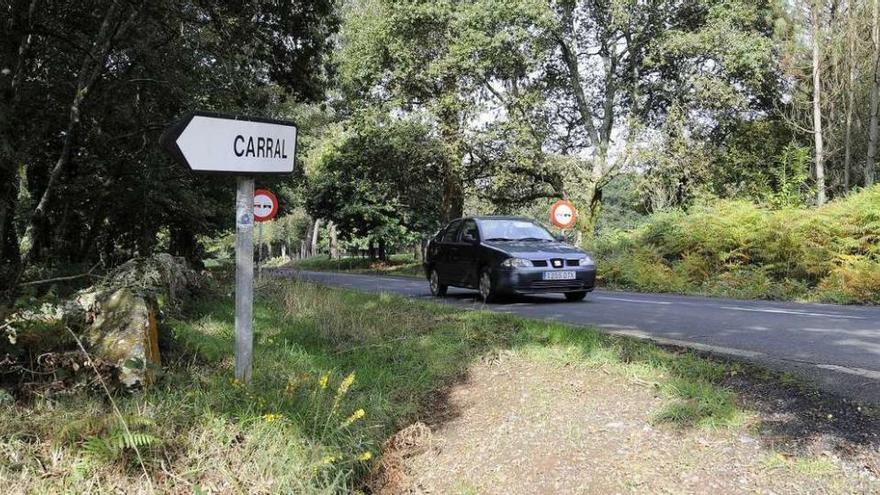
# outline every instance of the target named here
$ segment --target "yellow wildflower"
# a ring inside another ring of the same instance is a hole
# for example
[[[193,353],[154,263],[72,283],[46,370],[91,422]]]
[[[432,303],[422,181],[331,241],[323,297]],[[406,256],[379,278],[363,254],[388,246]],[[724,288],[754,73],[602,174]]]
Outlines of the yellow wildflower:
[[[329,381],[330,375],[329,373],[325,373],[320,377],[319,381],[319,385],[321,389],[326,389],[328,385]]]
[[[333,405],[331,410],[334,414],[337,410],[341,400],[348,391],[350,387],[353,383],[355,379],[355,375],[353,371],[341,382],[337,389],[334,399]]]
[[[342,425],[344,427],[351,425],[354,422],[364,417],[366,412],[362,409],[358,409],[351,414],[345,421]]]
[[[321,459],[321,463],[322,465],[326,465],[331,464],[338,460],[339,458],[338,456],[328,455],[330,456],[326,456]]]
[[[283,418],[283,415],[279,414],[277,414],[269,413],[262,416],[264,420],[268,423],[271,423],[279,420]]]
[[[342,381],[337,389],[336,396],[337,400],[346,394],[350,387],[353,383],[355,379],[355,374],[356,373],[352,372]]]
[[[372,453],[368,451],[366,451],[357,456],[357,460],[360,461],[367,461],[371,459],[372,457]]]

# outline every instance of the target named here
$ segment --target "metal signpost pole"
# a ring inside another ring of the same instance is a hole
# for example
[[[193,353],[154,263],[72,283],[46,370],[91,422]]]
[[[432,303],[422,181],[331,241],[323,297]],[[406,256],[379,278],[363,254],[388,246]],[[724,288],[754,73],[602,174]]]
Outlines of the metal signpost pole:
[[[235,379],[243,383],[250,384],[252,376],[253,323],[253,277],[254,273],[253,258],[253,236],[254,222],[253,218],[254,178],[247,176],[237,177],[236,216],[236,270],[235,309],[235,342],[234,365]]]

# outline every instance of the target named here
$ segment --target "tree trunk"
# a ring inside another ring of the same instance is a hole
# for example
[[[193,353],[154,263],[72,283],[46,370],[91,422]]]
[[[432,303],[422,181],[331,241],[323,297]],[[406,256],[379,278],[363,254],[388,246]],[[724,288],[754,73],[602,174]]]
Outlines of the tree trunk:
[[[318,248],[319,232],[321,223],[321,219],[315,219],[313,226],[311,239],[310,242],[310,255],[313,256],[318,254]]]
[[[18,172],[19,163],[16,158],[17,144],[26,137],[15,131],[19,103],[21,98],[21,86],[26,74],[32,45],[34,39],[33,28],[39,4],[38,0],[31,0],[25,15],[16,8],[21,5],[14,4],[9,12],[11,23],[6,26],[8,35],[21,34],[16,50],[11,44],[5,46],[11,49],[0,54],[8,62],[15,61],[11,77],[0,77],[4,85],[0,90],[0,291],[10,298],[15,297],[12,290],[19,273],[20,261],[19,239],[15,224],[19,206],[18,201],[20,182]],[[10,85],[4,86],[8,79]]]
[[[310,254],[308,250],[311,244],[311,240],[313,236],[314,221],[310,221],[307,226],[304,238],[301,242],[301,258],[308,257]]]
[[[847,44],[848,82],[846,88],[846,93],[847,99],[846,106],[845,129],[844,158],[844,175],[843,182],[844,190],[847,194],[850,190],[851,178],[852,139],[853,117],[856,87],[856,65],[855,44],[856,34],[854,5],[849,6],[847,33]]]
[[[378,257],[380,261],[387,261],[387,256],[386,243],[384,239],[380,239],[378,243]]]
[[[454,100],[454,98],[443,98],[444,102],[438,110],[438,115],[440,123],[440,134],[446,149],[443,165],[443,176],[442,219],[444,223],[463,216],[464,196],[463,180],[461,172],[462,158],[463,153],[460,140],[459,115],[454,103],[448,103],[447,100]],[[455,79],[451,81],[445,81],[446,85],[455,89]]]
[[[338,235],[336,225],[334,222],[330,221],[328,224],[328,228],[330,247],[330,255],[331,259],[339,259],[340,255],[339,250],[338,239]]]
[[[817,189],[817,204],[821,205],[826,202],[826,189],[824,163],[824,150],[822,128],[821,97],[821,73],[820,40],[821,33],[819,0],[814,0],[811,11],[812,43],[812,66],[813,88],[813,129],[815,152],[815,170]]]
[[[874,174],[877,157],[878,123],[878,107],[880,107],[880,19],[878,19],[880,7],[880,1],[873,0],[872,33],[873,55],[872,59],[873,65],[873,69],[871,89],[869,134],[867,155],[867,159],[865,165],[865,186],[868,187],[874,184]]]
[[[19,261],[19,255],[18,238],[15,226],[15,218],[17,209],[18,195],[18,182],[16,177],[3,169],[0,169],[0,261],[4,266],[17,265]]]
[[[169,246],[169,250],[171,254],[185,258],[192,265],[199,269],[203,268],[202,259],[198,242],[191,230],[184,228],[176,228],[171,231]]]
[[[568,80],[573,93],[578,111],[586,129],[589,142],[594,150],[594,157],[590,164],[590,175],[592,183],[588,185],[589,193],[585,199],[586,207],[580,209],[581,220],[577,221],[580,233],[588,238],[593,238],[598,214],[601,209],[602,191],[608,171],[607,162],[614,120],[614,101],[616,93],[614,70],[616,59],[610,56],[604,57],[605,71],[605,90],[601,128],[597,124],[588,100],[580,74],[578,55],[579,51],[576,41],[575,31],[574,2],[562,3],[560,31],[555,38],[566,66]],[[605,42],[606,48],[615,49]]]

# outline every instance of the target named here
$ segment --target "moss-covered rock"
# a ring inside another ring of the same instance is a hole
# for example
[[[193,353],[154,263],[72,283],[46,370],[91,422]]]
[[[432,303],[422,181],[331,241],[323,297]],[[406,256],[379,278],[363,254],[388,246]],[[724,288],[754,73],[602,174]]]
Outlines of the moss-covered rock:
[[[122,288],[110,293],[106,293],[99,298],[96,305],[97,315],[84,334],[93,355],[105,361],[116,364],[119,368],[119,381],[126,386],[143,385],[152,382],[151,364],[156,365],[161,364],[158,344],[157,319],[158,305],[151,296],[140,294],[128,288]]]
[[[155,298],[161,309],[176,308],[194,291],[202,285],[201,276],[187,264],[184,258],[176,257],[166,253],[159,253],[149,257],[132,259],[117,267],[99,284],[93,288],[108,290],[114,290],[122,288],[128,288],[137,292],[151,295]]]
[[[178,310],[188,296],[200,287],[202,282],[200,275],[189,267],[184,259],[163,253],[144,258],[132,259],[108,273],[99,283],[78,292],[70,299],[17,310],[0,321],[0,362],[19,364],[32,367],[32,357],[47,353],[79,352],[73,335],[77,335],[95,360],[118,366],[120,383],[127,386],[149,384],[152,380],[152,371],[160,362],[157,324],[164,312]]]

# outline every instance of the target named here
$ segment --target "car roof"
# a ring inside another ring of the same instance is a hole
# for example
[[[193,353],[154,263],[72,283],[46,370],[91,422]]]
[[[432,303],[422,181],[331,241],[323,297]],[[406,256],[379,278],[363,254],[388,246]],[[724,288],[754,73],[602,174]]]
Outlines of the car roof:
[[[517,216],[493,215],[487,215],[485,216],[481,216],[467,217],[478,221],[483,220],[512,220],[533,222],[535,221],[527,217]]]
[[[520,216],[498,215],[483,215],[479,216],[473,216],[457,218],[450,221],[445,225],[440,228],[440,232],[444,230],[450,225],[455,222],[470,220],[480,221],[489,220],[499,220],[524,221],[539,224],[536,221],[527,217]]]

